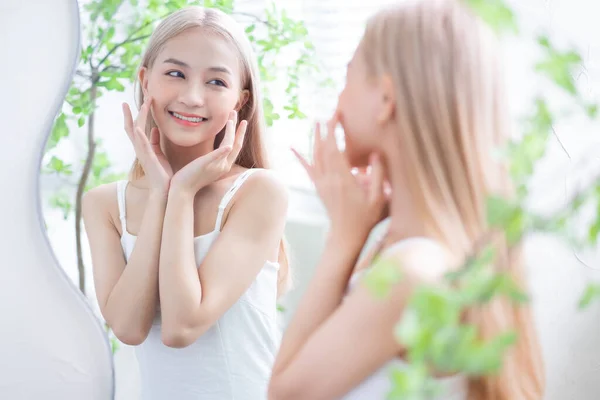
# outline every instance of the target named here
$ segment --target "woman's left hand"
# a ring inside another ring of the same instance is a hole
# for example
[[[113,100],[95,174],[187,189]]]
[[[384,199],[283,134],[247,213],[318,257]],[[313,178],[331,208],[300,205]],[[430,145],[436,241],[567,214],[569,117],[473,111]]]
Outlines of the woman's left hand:
[[[321,138],[320,125],[317,124],[314,142],[313,163],[311,164],[293,148],[293,150],[313,182],[330,218],[332,235],[341,235],[348,239],[355,239],[363,243],[367,238],[371,230],[381,219],[388,201],[384,193],[384,171],[379,155],[373,153],[370,158],[371,168],[369,183],[367,188],[352,174],[350,166],[345,156],[339,151],[334,134],[335,127],[339,123],[337,112],[327,125],[328,131],[325,138]]]
[[[202,188],[212,183],[220,178],[229,171],[236,160],[242,148],[247,126],[247,120],[242,120],[238,126],[237,121],[237,112],[232,111],[226,125],[225,135],[219,147],[211,152],[194,160],[177,172],[173,177],[171,181],[171,189],[193,196]]]

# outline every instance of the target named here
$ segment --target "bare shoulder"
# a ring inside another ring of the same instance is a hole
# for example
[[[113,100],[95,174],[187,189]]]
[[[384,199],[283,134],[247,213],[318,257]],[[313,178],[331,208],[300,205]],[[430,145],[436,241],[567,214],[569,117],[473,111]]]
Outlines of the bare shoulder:
[[[82,198],[82,212],[85,219],[96,219],[96,217],[108,218],[112,221],[116,212],[118,214],[117,186],[117,182],[100,185],[87,191]]]
[[[244,184],[240,189],[240,195],[237,201],[242,201],[246,202],[259,203],[265,206],[286,206],[287,204],[289,195],[288,190],[282,179],[274,171],[266,169],[261,169],[252,173]]]
[[[394,262],[398,267],[402,273],[403,277],[416,284],[432,284],[434,285],[442,283],[445,274],[449,272],[456,267],[456,259],[444,245],[429,239],[414,238],[391,246],[384,250],[381,256],[381,260],[388,260]]]
[[[259,169],[251,174],[240,188],[233,201],[232,209],[244,210],[244,214],[252,214],[251,218],[284,217],[287,212],[289,194],[286,186],[281,178],[274,171],[266,169]]]

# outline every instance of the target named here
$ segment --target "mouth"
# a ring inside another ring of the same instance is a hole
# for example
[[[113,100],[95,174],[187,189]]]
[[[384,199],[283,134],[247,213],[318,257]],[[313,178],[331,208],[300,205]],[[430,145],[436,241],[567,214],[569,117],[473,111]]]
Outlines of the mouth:
[[[175,121],[181,124],[188,126],[194,126],[198,125],[202,122],[206,121],[208,119],[203,117],[195,115],[178,113],[179,112],[168,111],[170,115],[174,118]]]

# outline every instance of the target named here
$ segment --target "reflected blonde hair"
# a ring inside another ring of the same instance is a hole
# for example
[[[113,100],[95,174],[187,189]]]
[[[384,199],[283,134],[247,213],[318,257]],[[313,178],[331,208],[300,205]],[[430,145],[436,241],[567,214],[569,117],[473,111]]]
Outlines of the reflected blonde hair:
[[[493,158],[493,152],[510,137],[509,118],[498,54],[495,50],[493,33],[458,0],[428,0],[404,4],[381,11],[369,20],[360,48],[371,76],[390,76],[396,89],[395,121],[399,127],[398,144],[402,149],[409,190],[402,194],[410,194],[423,219],[449,247],[463,254],[470,254],[490,230],[486,218],[486,197],[491,194],[513,196],[507,166]],[[530,308],[499,298],[485,305],[471,308],[465,316],[467,322],[476,325],[483,338],[487,339],[513,329],[518,335],[518,341],[506,354],[500,372],[493,376],[469,379],[469,400],[511,400],[542,399],[545,382],[542,355]],[[499,235],[492,240],[497,256],[493,266],[498,271],[506,272],[526,291],[521,256],[518,248],[510,249],[503,235]]]
[[[158,55],[168,41],[187,30],[193,28],[201,28],[208,34],[214,34],[224,39],[234,47],[237,52],[241,72],[240,83],[241,90],[247,90],[249,94],[248,99],[238,111],[238,121],[246,120],[248,123],[243,146],[234,164],[247,168],[270,168],[264,138],[266,130],[260,82],[260,75],[255,55],[250,42],[242,28],[232,17],[217,9],[194,6],[189,6],[174,12],[160,22],[150,37],[139,67],[135,91],[135,101],[139,110],[144,98],[141,82],[139,82],[139,71],[143,68],[151,69]],[[281,268],[279,274],[278,291],[279,295],[284,293],[292,286],[290,269],[289,250],[286,241],[283,237],[280,244],[279,261]],[[133,163],[129,175],[130,180],[138,179],[144,176],[143,168],[136,157]],[[152,128],[157,126],[150,113],[145,134],[149,136]],[[215,137],[214,149],[218,147],[224,136],[225,128]]]

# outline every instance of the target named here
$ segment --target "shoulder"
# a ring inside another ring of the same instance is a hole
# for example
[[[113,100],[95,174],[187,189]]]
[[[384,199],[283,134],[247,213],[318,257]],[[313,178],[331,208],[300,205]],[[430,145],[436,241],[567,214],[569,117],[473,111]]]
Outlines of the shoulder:
[[[286,213],[289,197],[289,193],[287,188],[280,176],[276,172],[266,169],[258,169],[250,173],[241,187],[240,187],[232,208],[242,208],[247,210],[251,209],[257,215]]]
[[[100,185],[85,192],[82,198],[82,211],[84,218],[92,215],[101,216],[112,216],[116,211],[118,214],[117,182],[108,183]]]
[[[403,279],[416,284],[437,284],[442,283],[445,275],[457,266],[455,258],[445,246],[433,240],[421,238],[413,238],[388,247],[384,250],[379,258],[382,261],[387,261],[391,262],[399,269]]]
[[[274,171],[266,169],[257,169],[250,174],[240,189],[240,195],[239,200],[246,201],[258,201],[264,204],[287,204],[289,196],[288,189],[279,175]]]

